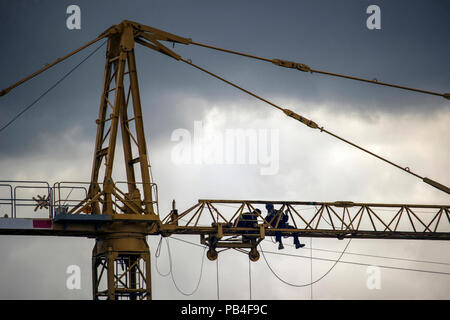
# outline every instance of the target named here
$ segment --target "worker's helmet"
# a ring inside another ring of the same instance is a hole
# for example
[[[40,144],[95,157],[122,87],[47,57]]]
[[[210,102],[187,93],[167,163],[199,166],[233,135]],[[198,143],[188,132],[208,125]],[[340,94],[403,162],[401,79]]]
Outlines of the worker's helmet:
[[[269,211],[274,209],[274,205],[270,203],[269,203],[265,205],[266,209],[269,210]]]

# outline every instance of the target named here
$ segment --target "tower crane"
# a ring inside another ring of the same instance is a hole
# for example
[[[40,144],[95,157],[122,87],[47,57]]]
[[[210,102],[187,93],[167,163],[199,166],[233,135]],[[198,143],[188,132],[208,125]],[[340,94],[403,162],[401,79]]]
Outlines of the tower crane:
[[[150,235],[169,236],[173,234],[199,235],[202,243],[208,246],[207,257],[211,260],[217,259],[219,248],[232,248],[246,253],[253,262],[259,259],[258,245],[265,237],[273,235],[332,238],[409,239],[440,240],[450,240],[450,205],[396,204],[340,201],[330,202],[200,199],[197,203],[182,211],[178,211],[174,201],[172,209],[165,217],[159,213],[157,185],[151,179],[142,112],[135,54],[136,43],[187,64],[260,100],[310,128],[326,134],[353,146],[414,176],[440,191],[450,194],[450,189],[441,183],[416,173],[353,143],[324,128],[317,123],[291,110],[280,106],[184,58],[162,43],[193,45],[270,63],[277,66],[309,73],[315,73],[442,97],[450,100],[450,93],[439,93],[314,69],[306,64],[278,59],[270,59],[205,44],[132,21],[125,20],[101,33],[98,37],[0,92],[1,96],[59,63],[103,39],[107,42],[104,76],[98,116],[96,120],[97,130],[90,182],[83,186],[68,182],[58,182],[51,186],[46,184],[47,195],[34,198],[37,210],[49,210],[49,218],[41,219],[18,218],[15,214],[17,204],[11,181],[0,181],[0,186],[11,190],[11,217],[0,218],[0,235],[31,235],[84,237],[96,239],[92,254],[92,294],[94,299],[152,299],[150,253],[146,238]],[[121,135],[127,180],[123,182],[113,181],[115,150],[120,131]],[[85,197],[70,205],[65,205],[61,192],[70,188],[79,188],[85,191]],[[278,208],[276,216],[270,222],[256,209],[269,202]],[[242,226],[239,222],[246,211],[255,214],[253,224]],[[290,228],[283,227],[280,222],[283,212],[289,216],[293,224]],[[388,218],[385,211],[389,211],[393,214]],[[137,173],[143,181],[136,181]]]

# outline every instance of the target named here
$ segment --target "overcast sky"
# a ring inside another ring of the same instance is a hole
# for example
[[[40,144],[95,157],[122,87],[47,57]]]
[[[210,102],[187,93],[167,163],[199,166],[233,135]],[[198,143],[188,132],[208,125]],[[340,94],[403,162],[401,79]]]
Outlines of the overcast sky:
[[[316,69],[368,78],[444,93],[450,91],[450,5],[445,1],[86,1],[44,1],[2,0],[0,4],[0,31],[2,38],[0,88],[4,88],[93,39],[107,28],[128,19],[201,42],[268,58],[279,58],[304,63]],[[274,109],[187,65],[145,48],[137,47],[136,53],[146,136],[154,180],[158,184],[161,216],[167,215],[173,198],[181,211],[201,198],[327,201],[346,200],[363,202],[448,204],[450,197],[421,181],[319,132],[303,126]],[[176,45],[173,50],[196,63],[278,104],[314,120],[327,129],[445,185],[450,185],[450,102],[444,98],[280,68],[271,64],[191,46]],[[103,48],[25,114],[0,134],[0,180],[89,181],[104,64]],[[43,237],[2,236],[0,244],[0,299],[91,299],[90,264],[93,240]],[[194,121],[201,121],[205,127],[223,133],[230,129],[264,130],[279,133],[278,171],[272,175],[261,175],[262,164],[177,164],[171,159],[176,142],[170,139],[176,129],[185,129],[194,134]],[[328,276],[313,286],[313,299],[450,299],[450,276],[382,268],[382,287],[378,291],[366,288],[367,267],[339,263]],[[352,252],[450,263],[449,243],[443,241],[389,240],[353,240],[347,250]],[[0,98],[0,128],[96,48],[96,44]],[[219,291],[221,299],[249,299],[249,265],[246,255],[227,251],[219,256]],[[311,288],[292,288],[278,281],[262,259],[252,265],[252,299],[311,299]],[[177,284],[186,292],[196,287],[204,249],[170,239]],[[287,281],[299,284],[309,283],[311,278],[310,259],[266,255],[272,267]],[[152,256],[153,299],[183,299],[169,278],[161,277],[156,271],[155,249],[160,238],[148,237]],[[343,259],[362,263],[449,272],[448,266],[344,255]],[[205,259],[201,284],[193,299],[217,299],[216,263]],[[66,267],[73,264],[80,265],[82,273],[82,290],[66,290]],[[381,30],[368,30],[366,8],[373,3],[381,7]],[[81,30],[68,30],[66,8],[75,3],[81,8]],[[348,241],[313,239],[313,248],[341,251]],[[313,279],[320,278],[333,263],[314,260],[312,265]],[[164,274],[168,269],[167,249],[164,244],[157,264]],[[121,151],[117,154],[115,180],[124,180]],[[336,259],[339,255],[315,250],[314,257]],[[287,247],[283,252],[310,255],[309,249],[297,250]],[[263,248],[276,252],[276,245],[265,240]],[[199,243],[198,237],[184,237],[191,242]],[[310,248],[310,239],[305,237],[304,241]]]

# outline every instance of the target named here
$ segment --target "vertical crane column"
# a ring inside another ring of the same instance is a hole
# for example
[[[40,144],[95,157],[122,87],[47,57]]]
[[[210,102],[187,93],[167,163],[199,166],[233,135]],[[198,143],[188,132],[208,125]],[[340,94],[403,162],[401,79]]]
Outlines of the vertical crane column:
[[[117,74],[117,57],[119,54],[120,35],[116,33],[110,36],[108,40],[103,86],[98,117],[96,121],[97,125],[97,130],[93,162],[88,199],[95,199],[97,195],[101,192],[98,181],[103,158],[106,156],[108,149],[102,147],[110,132],[110,127],[105,134],[105,128],[110,119],[107,119],[108,103],[111,107],[111,103],[109,97],[110,92],[115,91],[115,88],[111,88],[111,85]],[[99,201],[95,201],[91,204],[92,210],[92,214],[101,214]]]
[[[93,201],[92,208],[93,213],[111,214],[115,213],[116,207],[114,203],[115,188],[112,175],[114,163],[115,150],[119,128],[121,132],[127,178],[128,192],[124,200],[126,200],[125,206],[121,208],[123,213],[140,213],[156,216],[152,192],[152,187],[149,170],[149,165],[141,106],[139,88],[134,51],[134,37],[132,25],[124,22],[118,26],[116,32],[110,34],[108,42],[107,62],[105,68],[104,84],[97,123],[97,134],[89,195],[89,199]],[[143,197],[142,201],[137,185],[134,165],[139,163],[142,182]],[[103,159],[105,160],[103,186],[98,182]],[[128,116],[128,105],[132,101],[133,106],[131,119]],[[133,142],[137,148],[138,156],[133,157]],[[131,131],[130,124],[134,120],[135,136]],[[129,87],[125,88],[125,75],[128,75]],[[110,106],[112,111],[109,117],[106,116]],[[114,93],[113,101],[109,98],[109,93]],[[104,206],[100,211],[100,203]],[[105,130],[108,122],[110,127]],[[104,198],[98,197],[99,193]]]
[[[89,194],[88,198],[91,202],[92,214],[105,214],[113,216],[112,222],[104,234],[98,236],[92,255],[92,287],[94,299],[151,299],[150,251],[145,238],[147,223],[157,224],[160,220],[154,209],[148,160],[134,51],[134,35],[132,25],[124,21],[109,36],[103,89],[97,123],[97,134]],[[121,132],[127,180],[128,193],[121,192],[112,180],[116,142],[119,131]],[[145,224],[134,227],[125,221],[139,215],[146,215]],[[137,185],[134,167],[139,162],[142,181],[143,200]],[[98,183],[104,159],[104,171],[103,184]],[[128,117],[128,104],[133,102],[132,115]],[[138,152],[138,156],[133,156],[133,142]],[[129,126],[134,121],[135,133]],[[128,74],[129,85],[125,82]],[[131,228],[131,232],[122,231]],[[111,115],[106,114],[112,109]],[[114,96],[113,101],[110,96]]]
[[[132,96],[136,130],[137,134],[137,141],[139,156],[136,160],[140,162],[141,176],[143,184],[144,198],[145,214],[154,214],[153,207],[153,203],[149,170],[149,164],[147,154],[146,141],[144,132],[144,128],[141,105],[135,58],[134,49],[133,49],[128,52],[128,66],[131,92]]]
[[[111,300],[122,299],[136,300],[145,299],[152,300],[151,279],[151,269],[149,248],[144,236],[128,235],[114,235],[98,239],[92,253],[92,287],[94,300],[105,299]]]

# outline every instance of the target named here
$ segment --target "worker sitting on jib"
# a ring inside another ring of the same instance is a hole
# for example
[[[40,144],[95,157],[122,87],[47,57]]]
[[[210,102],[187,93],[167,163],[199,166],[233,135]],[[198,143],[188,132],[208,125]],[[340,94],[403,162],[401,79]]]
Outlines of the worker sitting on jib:
[[[273,204],[269,203],[265,205],[268,213],[265,219],[273,228],[282,229],[296,229],[287,223],[289,218],[288,214],[280,211],[275,210]],[[279,244],[278,249],[280,250],[284,248],[282,241],[282,235],[281,231],[275,231],[276,240]],[[298,238],[298,234],[294,232],[293,237],[293,242],[296,248],[296,249],[304,247],[306,245],[300,243]],[[279,214],[283,215],[279,218]],[[277,226],[278,219],[279,221]]]
[[[251,212],[242,213],[239,218],[237,222],[237,227],[246,228],[255,228],[257,225],[257,217],[261,215],[261,211],[259,209],[255,209],[255,211]]]
[[[256,228],[257,226],[257,220],[258,216],[261,216],[261,212],[259,209],[255,209],[255,211],[242,213],[236,221],[235,226],[241,228]],[[248,237],[244,235],[249,233],[249,231],[244,231],[243,230],[242,235],[243,233],[242,239],[245,243],[252,239]]]

